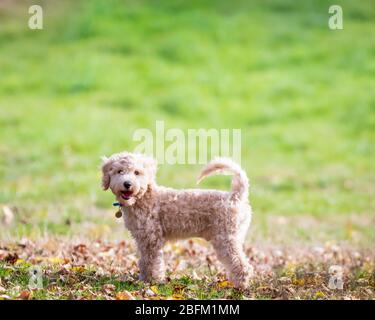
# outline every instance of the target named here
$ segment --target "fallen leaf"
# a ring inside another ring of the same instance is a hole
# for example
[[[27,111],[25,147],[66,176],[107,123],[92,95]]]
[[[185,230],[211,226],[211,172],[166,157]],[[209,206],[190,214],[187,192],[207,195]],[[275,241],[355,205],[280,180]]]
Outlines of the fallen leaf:
[[[156,296],[148,297],[147,300],[165,300],[167,299],[163,296],[159,295],[154,295]]]
[[[286,284],[287,284],[291,283],[291,279],[288,277],[282,277],[278,279],[281,283]]]
[[[158,294],[160,293],[157,287],[155,286],[151,286],[150,289],[151,289],[153,293]]]
[[[323,292],[319,291],[317,293],[316,291],[315,298],[317,299],[321,299],[325,297],[325,294]]]
[[[1,250],[0,248],[0,260],[4,259],[8,254],[9,253],[5,250]]]
[[[176,284],[173,289],[173,293],[176,294],[182,294],[186,287],[185,285],[180,284]]]
[[[29,263],[23,259],[17,259],[17,261],[15,263],[16,266],[26,267],[30,267],[31,266],[30,263]]]
[[[125,291],[120,292],[116,294],[116,300],[135,300],[135,299],[131,293],[125,290]]]
[[[15,264],[19,258],[17,253],[11,254],[13,253],[10,253],[4,258],[5,262],[12,264]]]
[[[151,296],[155,295],[154,291],[150,289],[146,289],[145,292],[146,295]]]
[[[75,266],[70,269],[74,272],[79,273],[83,273],[85,270],[84,266]]]
[[[218,284],[217,284],[219,288],[229,288],[234,287],[234,283],[230,281],[226,280],[218,282]]]
[[[65,263],[65,259],[64,259],[57,257],[49,257],[48,259],[48,263],[49,262],[52,264],[63,264]]]
[[[294,279],[292,283],[294,284],[292,285],[303,286],[305,285],[305,279]]]
[[[110,294],[111,293],[116,289],[115,285],[111,284],[106,284],[104,285],[103,286],[103,290],[106,294]]]
[[[18,299],[25,300],[29,300],[30,296],[30,292],[26,290],[25,290],[23,291],[22,291],[18,297]]]
[[[76,251],[80,253],[82,253],[82,254],[87,252],[87,246],[84,244],[79,244],[73,247],[74,251]]]

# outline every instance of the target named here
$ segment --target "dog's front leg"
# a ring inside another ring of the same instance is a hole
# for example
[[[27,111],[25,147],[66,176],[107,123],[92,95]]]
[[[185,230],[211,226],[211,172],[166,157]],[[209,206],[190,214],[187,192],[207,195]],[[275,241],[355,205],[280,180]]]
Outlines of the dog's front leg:
[[[163,254],[162,249],[163,243],[155,242],[143,242],[138,244],[139,251],[141,256],[139,262],[139,266],[140,272],[139,279],[146,282],[152,282],[153,280],[157,282],[162,282],[164,279],[164,267]]]

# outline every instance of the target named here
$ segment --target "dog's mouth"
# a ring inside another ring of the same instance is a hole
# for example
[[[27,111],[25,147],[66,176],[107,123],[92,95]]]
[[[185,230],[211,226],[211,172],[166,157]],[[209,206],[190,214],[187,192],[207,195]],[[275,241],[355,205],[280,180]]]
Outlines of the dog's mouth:
[[[122,198],[125,200],[128,200],[132,197],[133,193],[132,191],[121,191],[120,193]]]

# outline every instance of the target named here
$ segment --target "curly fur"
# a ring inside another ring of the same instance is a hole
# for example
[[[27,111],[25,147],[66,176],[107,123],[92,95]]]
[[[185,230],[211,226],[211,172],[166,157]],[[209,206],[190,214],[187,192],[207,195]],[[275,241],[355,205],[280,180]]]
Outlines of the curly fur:
[[[122,152],[103,159],[102,172],[102,185],[105,190],[110,188],[122,206],[125,225],[130,231],[136,241],[140,256],[139,266],[140,270],[140,279],[144,281],[163,281],[164,275],[163,253],[162,248],[166,241],[194,237],[201,237],[212,243],[218,257],[226,268],[230,280],[239,288],[245,288],[252,273],[252,268],[249,264],[243,250],[244,240],[251,221],[251,208],[248,202],[248,195],[249,183],[246,174],[239,165],[227,158],[218,158],[209,163],[203,170],[197,183],[210,174],[227,173],[233,174],[231,192],[215,190],[192,189],[178,190],[157,185],[155,179],[157,164],[155,160],[145,155]],[[128,190],[124,186],[124,182],[132,184]]]

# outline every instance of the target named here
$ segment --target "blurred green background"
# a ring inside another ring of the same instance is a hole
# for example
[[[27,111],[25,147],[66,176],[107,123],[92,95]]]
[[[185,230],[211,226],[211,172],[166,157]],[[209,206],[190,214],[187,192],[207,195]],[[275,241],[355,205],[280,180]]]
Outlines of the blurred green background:
[[[0,223],[0,239],[35,238],[52,235],[118,239],[126,235],[121,222],[114,218],[113,196],[100,189],[100,156],[136,147],[131,137],[136,128],[155,128],[155,120],[164,120],[167,128],[240,128],[242,132],[242,164],[247,171],[252,184],[251,201],[254,211],[254,221],[248,238],[253,242],[306,243],[342,242],[362,246],[373,246],[375,238],[375,162],[375,8],[373,0],[349,1],[295,1],[291,0],[221,1],[98,1],[4,1],[0,3],[0,203],[12,211],[15,219],[8,225]],[[193,187],[201,166],[160,165],[158,183],[178,187]],[[44,29],[32,31],[28,27],[30,4],[41,4],[44,10]],[[328,9],[331,4],[341,4],[344,14],[344,30],[330,30]],[[220,176],[207,179],[202,186],[229,189],[229,178]]]

